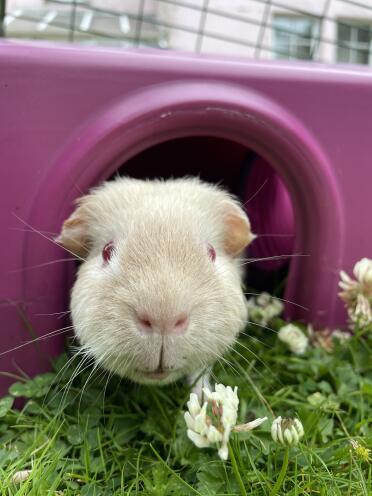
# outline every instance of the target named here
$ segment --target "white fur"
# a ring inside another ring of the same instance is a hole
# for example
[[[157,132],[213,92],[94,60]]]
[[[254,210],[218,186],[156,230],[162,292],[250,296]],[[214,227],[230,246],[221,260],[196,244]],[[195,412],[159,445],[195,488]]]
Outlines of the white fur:
[[[193,178],[163,181],[146,181],[121,178],[104,184],[82,199],[80,206],[75,214],[82,218],[86,239],[90,240],[89,252],[79,269],[71,298],[72,317],[75,331],[83,347],[104,367],[118,374],[143,383],[168,383],[188,374],[192,374],[209,366],[233,344],[247,317],[246,303],[241,287],[241,277],[238,260],[225,252],[224,241],[226,230],[224,215],[227,204],[237,206],[236,201],[223,190]],[[186,333],[179,335],[142,335],[137,328],[135,314],[142,312],[161,318],[187,311],[189,315],[189,325]],[[162,367],[172,371],[161,381],[145,377],[141,372],[158,370],[162,346]],[[115,245],[115,252],[107,265],[102,262],[102,249],[111,239]],[[209,260],[207,248],[209,242],[217,252],[216,262]]]

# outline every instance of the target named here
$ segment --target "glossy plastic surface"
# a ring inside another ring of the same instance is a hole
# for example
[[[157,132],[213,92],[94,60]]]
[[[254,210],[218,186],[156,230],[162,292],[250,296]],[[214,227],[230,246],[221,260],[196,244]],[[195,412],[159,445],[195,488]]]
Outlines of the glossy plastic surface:
[[[48,236],[57,234],[63,221],[71,211],[74,199],[121,168],[125,173],[125,164],[154,145],[179,138],[206,136],[232,141],[256,153],[271,166],[277,176],[249,205],[254,231],[264,234],[279,228],[288,235],[287,241],[266,237],[259,238],[255,250],[258,256],[278,255],[288,250],[307,256],[293,257],[285,297],[302,306],[289,305],[286,310],[289,317],[305,319],[317,325],[339,325],[345,322],[345,313],[337,297],[338,272],[342,268],[350,271],[356,260],[372,253],[372,239],[368,203],[372,179],[370,125],[372,94],[372,73],[365,69],[316,66],[305,64],[238,60],[169,53],[76,48],[32,44],[4,43],[0,45],[0,219],[1,237],[0,277],[1,353],[32,338],[30,334],[42,335],[68,325],[66,318],[55,313],[66,311],[71,283],[75,267],[73,262],[55,260],[70,258],[62,250],[32,229],[36,229]],[[48,367],[48,358],[61,350],[62,336],[41,341],[39,347],[26,346],[17,352],[2,355],[0,369],[15,372],[14,363],[31,374]],[[246,190],[247,200],[261,182],[258,162]],[[218,176],[227,174],[226,156]],[[294,224],[295,238],[291,237]]]

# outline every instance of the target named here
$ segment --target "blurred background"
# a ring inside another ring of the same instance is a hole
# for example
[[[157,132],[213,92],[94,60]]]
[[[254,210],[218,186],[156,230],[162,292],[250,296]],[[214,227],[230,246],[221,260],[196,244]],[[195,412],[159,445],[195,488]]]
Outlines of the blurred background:
[[[143,46],[206,53],[216,53],[238,55],[254,58],[302,59],[328,63],[353,63],[370,65],[371,58],[372,1],[364,0],[0,0],[0,36],[12,38],[49,40],[94,45],[107,45],[120,47]]]

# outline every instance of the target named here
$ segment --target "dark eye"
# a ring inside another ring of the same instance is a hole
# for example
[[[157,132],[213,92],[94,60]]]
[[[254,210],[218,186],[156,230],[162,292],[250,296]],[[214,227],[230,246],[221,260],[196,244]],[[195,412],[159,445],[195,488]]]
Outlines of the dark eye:
[[[109,241],[104,247],[102,251],[102,257],[104,261],[104,262],[108,262],[111,258],[112,254],[114,250],[114,245],[113,241]]]
[[[208,245],[208,255],[211,261],[214,262],[216,258],[216,252],[213,246],[209,244]]]

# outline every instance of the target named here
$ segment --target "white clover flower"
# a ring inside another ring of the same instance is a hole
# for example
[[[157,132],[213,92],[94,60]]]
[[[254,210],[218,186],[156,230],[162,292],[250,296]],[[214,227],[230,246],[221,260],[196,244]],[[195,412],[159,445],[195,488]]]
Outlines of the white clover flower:
[[[187,404],[189,410],[185,412],[184,416],[187,427],[187,434],[190,440],[199,448],[204,448],[216,443],[219,445],[218,453],[221,459],[226,460],[228,457],[228,443],[230,435],[233,430],[238,432],[249,431],[261,424],[266,419],[258,419],[242,426],[236,426],[239,399],[237,393],[237,386],[233,389],[229,386],[225,386],[221,384],[217,384],[214,391],[210,391],[208,387],[203,389],[206,400],[201,407],[196,394],[191,393],[189,402]]]
[[[352,279],[344,270],[340,271],[340,276],[339,287],[346,292],[348,292],[352,291],[356,289],[358,285],[357,281]]]
[[[14,473],[11,479],[14,484],[19,484],[23,482],[28,479],[31,473],[31,470],[22,470]]]
[[[363,258],[354,265],[353,272],[356,280],[353,280],[348,274],[343,271],[340,272],[341,281],[339,282],[339,286],[344,290],[348,291],[353,289],[359,285],[368,286],[372,287],[372,260],[367,258]]]
[[[229,386],[226,387],[221,384],[217,384],[213,393],[207,388],[202,388],[207,401],[201,407],[196,394],[192,393],[190,396],[190,400],[187,404],[189,411],[184,414],[185,421],[188,427],[187,434],[190,440],[199,448],[208,447],[212,444],[217,443],[221,444],[218,454],[223,459],[227,459],[228,453],[227,445],[230,435],[232,429],[236,424],[239,401],[237,394],[237,387],[233,389]],[[208,406],[209,410],[207,415]]]
[[[188,427],[187,434],[191,441],[199,448],[208,447],[212,441],[208,438],[209,430],[209,425],[207,424],[206,413],[207,403],[203,403],[203,407],[200,406],[198,398],[195,393],[191,393],[189,402],[187,404],[189,410],[185,412],[184,417],[187,427]]]
[[[372,286],[372,260],[367,258],[363,258],[355,264],[353,271],[354,274],[357,280],[362,284]]]
[[[245,424],[236,425],[233,429],[234,432],[247,432],[259,426],[264,422],[267,420],[267,416],[262,418],[258,418],[252,421]]]
[[[281,341],[285,343],[294,354],[301,355],[305,352],[308,345],[308,337],[304,334],[300,328],[293,324],[287,324],[279,330],[278,337]]]
[[[340,298],[345,302],[348,313],[351,323],[364,327],[372,323],[372,260],[370,259],[364,258],[355,264],[353,271],[355,278],[355,280],[350,277],[343,271],[340,272],[341,282],[340,280],[339,285],[342,290],[339,294]]]
[[[372,312],[371,305],[368,299],[362,294],[358,294],[356,298],[356,302],[355,309],[349,313],[351,317],[354,322],[358,322],[362,326],[367,326],[372,320]]]
[[[296,418],[293,419],[289,418],[284,418],[284,419],[280,416],[274,420],[272,424],[271,431],[272,439],[276,442],[289,446],[294,446],[298,444],[300,439],[304,436],[304,431],[302,423]]]
[[[334,350],[335,340],[338,340],[341,344],[345,344],[345,342],[351,338],[350,332],[337,329],[328,328],[328,327],[320,329],[314,330],[313,326],[310,323],[307,327],[307,335],[312,346],[319,347],[330,353]]]
[[[272,297],[269,293],[264,292],[256,297],[250,298],[247,303],[248,313],[250,320],[261,325],[266,326],[273,318],[278,316],[283,312],[284,306],[282,302],[276,298]]]
[[[266,308],[271,302],[272,298],[270,294],[266,292],[263,292],[257,296],[256,299],[256,303],[263,308]]]
[[[351,339],[351,335],[350,332],[347,332],[339,329],[335,329],[332,333],[332,338],[336,339],[337,340],[342,344],[346,343],[347,341]]]

